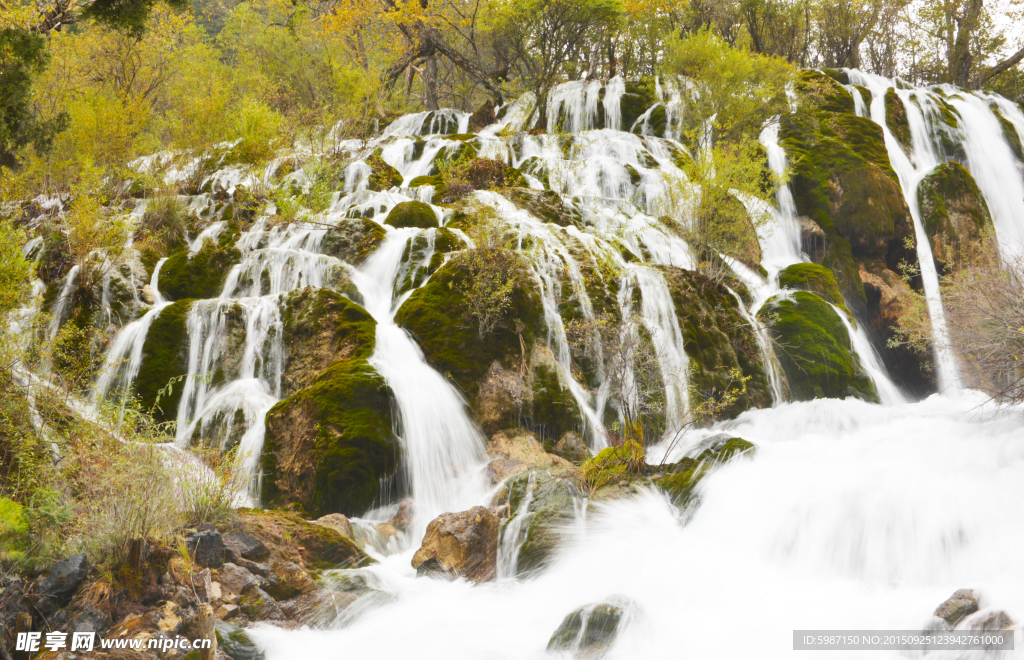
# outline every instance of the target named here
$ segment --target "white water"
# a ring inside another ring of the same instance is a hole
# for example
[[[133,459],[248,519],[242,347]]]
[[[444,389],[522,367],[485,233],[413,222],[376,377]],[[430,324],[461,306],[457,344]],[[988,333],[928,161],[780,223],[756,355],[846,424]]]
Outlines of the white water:
[[[979,400],[936,397],[914,404],[887,408],[854,400],[820,400],[746,413],[727,430],[759,444],[757,457],[729,464],[701,483],[701,504],[687,525],[663,497],[652,491],[630,499],[590,505],[586,525],[569,529],[556,563],[539,577],[521,582],[509,579],[481,585],[415,577],[409,563],[390,559],[368,570],[379,578],[390,601],[335,629],[295,631],[264,627],[251,632],[270,660],[329,655],[340,645],[350,654],[403,658],[544,658],[548,639],[569,611],[617,594],[633,599],[639,607],[638,619],[626,628],[607,658],[695,657],[700,658],[902,658],[898,652],[792,652],[793,629],[924,629],[935,607],[959,588],[976,588],[982,593],[982,606],[1004,609],[1018,622],[1024,614],[1024,565],[1019,560],[1024,510],[1024,448],[1019,441],[1021,413],[990,419],[973,409]]]
[[[414,229],[390,229],[387,238],[379,249],[353,277],[365,301],[365,307],[377,322],[375,351],[369,361],[387,382],[395,397],[397,418],[396,431],[403,443],[405,468],[409,476],[415,505],[411,536],[420,539],[429,521],[445,511],[462,511],[480,500],[487,488],[483,473],[485,440],[467,413],[464,400],[451,383],[426,363],[422,352],[407,332],[394,323],[394,314],[398,307],[393,299],[393,286],[407,242],[418,232]]]
[[[869,116],[883,128],[885,143],[893,169],[897,175],[914,223],[916,245],[935,347],[936,373],[940,391],[946,391],[957,387],[958,369],[955,358],[949,345],[947,325],[939,288],[939,280],[929,240],[925,231],[918,206],[917,191],[922,180],[941,162],[932,140],[932,134],[920,107],[910,101],[910,91],[897,90],[905,108],[911,135],[912,157],[907,156],[887,125],[884,98],[886,90],[893,85],[886,79],[852,70],[850,81],[867,87],[873,94]],[[928,107],[928,99],[918,93],[917,98]]]

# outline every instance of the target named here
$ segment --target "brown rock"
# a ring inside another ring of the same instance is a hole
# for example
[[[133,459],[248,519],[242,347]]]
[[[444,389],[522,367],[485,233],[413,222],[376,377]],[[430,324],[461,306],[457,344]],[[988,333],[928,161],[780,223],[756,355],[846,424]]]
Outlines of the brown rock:
[[[493,435],[487,447],[488,456],[496,459],[500,458],[518,461],[526,464],[531,469],[548,469],[554,467],[572,467],[572,463],[557,455],[545,453],[543,446],[532,433],[521,431],[503,431]]]
[[[266,620],[284,620],[284,615],[275,600],[266,592],[254,585],[249,585],[243,593],[239,606],[241,611],[253,621]]]
[[[412,565],[421,574],[438,572],[452,576],[460,576],[474,582],[484,582],[494,579],[496,575],[499,520],[490,510],[481,506],[477,506],[467,511],[442,514],[428,525],[422,546],[413,556]]]
[[[349,520],[345,515],[338,513],[333,513],[315,520],[316,523],[333,529],[349,539],[353,539],[353,529]]]
[[[591,453],[586,444],[580,436],[573,432],[566,432],[555,446],[553,453],[569,461],[574,461],[578,462],[586,460],[591,457]]]
[[[474,417],[486,434],[492,433],[514,421],[522,410],[527,400],[528,389],[521,373],[515,369],[506,369],[497,361],[493,361],[480,385],[474,404]]]
[[[802,251],[807,254],[811,261],[820,264],[824,259],[827,250],[826,235],[819,225],[810,218],[806,216],[798,216],[796,220],[800,227],[801,245]]]
[[[358,599],[356,594],[319,589],[297,597],[281,605],[282,612],[291,620],[313,627],[323,627],[335,620],[343,611]]]
[[[412,521],[414,504],[412,498],[405,498],[400,502],[398,511],[395,516],[388,522],[393,526],[400,531],[406,531]]]
[[[316,584],[310,576],[300,567],[296,564],[291,562],[276,562],[270,567],[277,580],[271,580],[270,584],[266,587],[266,591],[277,600],[286,600],[294,597],[302,593],[307,593],[316,589]]]
[[[968,622],[969,626],[972,631],[991,631],[1008,629],[1014,625],[1013,621],[1003,610],[995,610],[971,618]]]
[[[274,557],[281,561],[292,561],[301,567],[332,568],[343,566],[358,566],[365,562],[367,557],[356,543],[330,527],[307,521],[295,513],[279,510],[267,511],[250,509],[243,511],[242,516],[249,532],[261,539],[267,546]],[[250,571],[257,572],[248,564],[244,564]]]
[[[478,132],[482,129],[492,124],[496,121],[495,108],[493,102],[488,100],[475,111],[470,117],[468,127],[470,132]]]
[[[493,459],[488,465],[487,470],[492,484],[496,484],[516,474],[531,470],[530,466],[521,461],[503,458]]]
[[[963,618],[977,611],[979,607],[978,596],[975,591],[968,589],[962,589],[957,591],[948,599],[938,606],[934,613],[934,615],[947,621],[950,625],[955,627]]]

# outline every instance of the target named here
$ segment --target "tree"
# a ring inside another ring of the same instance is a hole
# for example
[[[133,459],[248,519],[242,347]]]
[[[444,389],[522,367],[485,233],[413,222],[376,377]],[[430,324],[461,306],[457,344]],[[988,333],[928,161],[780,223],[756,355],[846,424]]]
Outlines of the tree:
[[[820,0],[816,7],[818,30],[818,52],[823,64],[829,67],[861,68],[861,46],[875,28],[886,4],[886,0]]]
[[[0,29],[0,166],[14,166],[16,151],[32,142],[44,150],[54,135],[66,122],[65,116],[58,116],[49,121],[38,121],[33,117],[31,109],[33,78],[42,72],[50,61],[45,39],[41,35],[18,29]]]
[[[926,65],[933,69],[932,77],[940,82],[948,82],[966,88],[977,88],[985,84],[989,79],[1014,67],[1024,59],[1024,47],[990,65],[988,63],[999,55],[1007,42],[1007,37],[996,23],[989,6],[985,5],[984,0],[930,0],[921,5],[917,13],[923,29],[932,39],[933,50]],[[1009,12],[1007,18],[1019,18],[1016,12]]]
[[[492,29],[503,33],[515,58],[513,64],[524,83],[535,95],[535,112],[539,113],[537,127],[547,129],[546,103],[549,90],[565,76],[569,67],[579,63],[588,52],[590,44],[599,38],[603,31],[614,29],[624,10],[620,0],[506,0],[497,3],[492,18]]]

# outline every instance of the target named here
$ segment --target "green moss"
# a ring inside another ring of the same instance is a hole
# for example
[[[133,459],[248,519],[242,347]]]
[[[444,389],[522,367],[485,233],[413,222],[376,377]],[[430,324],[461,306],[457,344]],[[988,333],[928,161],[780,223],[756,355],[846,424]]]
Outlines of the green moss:
[[[181,300],[163,308],[152,322],[142,350],[142,359],[134,390],[142,408],[147,410],[157,404],[157,394],[172,380],[186,375],[189,346],[187,319],[194,300]],[[171,392],[160,398],[155,415],[159,421],[175,420],[184,384],[182,379],[173,384]]]
[[[272,540],[268,545],[279,538],[282,545],[299,548],[304,562],[316,569],[327,569],[363,566],[376,563],[373,559],[367,557],[354,541],[332,528],[309,521],[293,511],[253,509],[242,508],[238,510],[246,531],[260,538]]]
[[[577,404],[571,392],[562,385],[554,369],[546,365],[538,365],[532,371],[532,422],[536,433],[542,438],[558,439],[566,432],[581,428],[582,418]]]
[[[540,302],[537,293],[524,285],[513,292],[511,307],[504,324],[482,340],[478,336],[478,324],[469,311],[469,306],[460,290],[466,276],[454,263],[450,262],[434,274],[428,283],[410,296],[396,314],[396,322],[413,333],[418,340],[428,362],[433,367],[453,380],[471,400],[475,399],[481,381],[492,363],[496,360],[507,366],[517,365],[522,361],[520,335],[514,330],[517,321],[522,330],[522,343],[528,347],[533,344],[535,328],[540,318]],[[522,282],[532,281],[525,274]]]
[[[798,75],[796,88],[802,94],[813,94],[823,111],[853,114],[855,109],[853,97],[837,80],[819,71],[813,70],[802,70]]]
[[[768,325],[779,348],[777,355],[787,378],[792,399],[798,401],[819,398],[839,398],[854,397],[874,402],[878,400],[873,383],[864,371],[852,347],[848,332],[834,309],[814,293],[798,291],[788,297],[778,296],[768,301],[759,313],[759,318]]]
[[[392,428],[390,391],[382,377],[362,357],[336,361],[307,388],[278,403],[267,415],[267,429],[262,458],[263,475],[263,503],[277,506],[296,501],[315,517],[336,511],[350,516],[362,514],[374,503],[380,491],[380,480],[395,475],[400,449]]]
[[[1024,164],[1024,148],[1022,148],[1021,138],[1014,125],[1003,116],[999,110],[997,105],[993,103],[990,107],[1000,124],[1003,135],[1005,140],[1020,163]]]
[[[229,231],[225,231],[218,242],[205,241],[199,251],[190,255],[185,247],[170,256],[161,268],[158,285],[162,294],[169,300],[179,300],[192,298],[205,299],[218,297],[222,291],[226,277],[233,266],[241,262],[241,253],[234,245],[234,237]]]
[[[524,209],[540,220],[564,227],[571,226],[582,227],[582,217],[576,209],[566,203],[559,194],[549,190],[540,191],[524,188],[517,188],[504,191],[504,196],[520,208]]]
[[[869,119],[857,117],[845,112],[820,109],[806,104],[800,111],[783,119],[780,131],[780,141],[786,150],[792,164],[791,187],[798,212],[813,219],[825,233],[828,251],[823,264],[832,270],[845,299],[857,310],[866,308],[866,297],[858,273],[858,260],[883,260],[890,269],[898,269],[900,260],[908,258],[904,246],[904,239],[914,234],[911,218],[897,178],[888,159],[881,128]]]
[[[430,205],[419,201],[408,201],[397,204],[389,213],[384,223],[399,228],[411,227],[424,228],[439,227],[436,214]]]
[[[447,113],[443,113],[438,111],[431,111],[425,117],[422,124],[421,134],[426,135],[441,135],[456,134],[459,127],[458,119]]]
[[[550,174],[546,162],[542,159],[535,156],[531,156],[523,161],[518,168],[522,173],[527,174],[539,180],[545,189],[550,189]]]
[[[4,565],[18,561],[22,559],[26,550],[29,529],[27,520],[25,519],[23,507],[19,504],[5,497],[0,497],[0,565]]]
[[[918,189],[918,202],[924,227],[932,245],[933,256],[940,267],[948,265],[960,258],[962,249],[973,252],[981,241],[987,238],[993,230],[992,218],[986,202],[971,174],[957,162],[951,161],[939,165],[925,177]]]
[[[371,169],[371,173],[368,178],[368,189],[374,191],[379,191],[388,190],[394,187],[401,187],[403,180],[401,174],[392,166],[383,160],[380,154],[381,150],[379,147],[366,159],[366,163]]]
[[[527,183],[521,172],[502,161],[485,158],[477,158],[455,168],[449,177],[450,181],[457,179],[467,182],[474,190],[488,190],[496,188],[517,187],[527,187]]]
[[[754,457],[757,446],[741,438],[732,437],[714,442],[696,456],[688,456],[677,462],[666,467],[664,476],[654,482],[658,487],[669,495],[677,506],[684,506],[693,503],[696,487],[704,478],[718,467],[743,455]]]
[[[911,134],[905,108],[900,97],[896,92],[894,88],[889,88],[885,95],[884,100],[886,115],[886,124],[905,152],[910,153],[911,147]]]
[[[848,73],[843,70],[825,67],[820,70],[830,78],[842,85],[849,85],[850,81]]]
[[[511,477],[507,486],[509,509],[512,516],[527,516],[526,523],[521,531],[524,540],[520,547],[517,564],[517,575],[525,577],[543,570],[550,562],[557,547],[564,537],[564,527],[575,519],[574,501],[581,495],[571,481],[552,477],[548,472],[527,472]],[[527,492],[533,490],[528,506],[524,506]]]
[[[620,99],[621,125],[622,130],[629,131],[640,117],[655,103],[655,86],[652,78],[646,77],[636,81],[630,81],[625,84],[625,91]]]
[[[726,289],[724,284],[715,284],[698,273],[670,267],[662,267],[663,272],[674,302],[684,341],[684,347],[691,363],[690,381],[706,397],[716,397],[735,387],[730,372],[737,370],[751,379],[747,382],[747,392],[739,396],[735,404],[723,413],[723,417],[733,417],[747,409],[770,406],[772,401],[766,373],[760,362],[760,351],[753,330],[743,317],[736,300]]]
[[[386,230],[376,222],[363,218],[347,218],[338,222],[337,227],[328,230],[322,241],[320,250],[324,254],[333,256],[352,265],[358,265],[368,256],[376,250],[386,237]]]
[[[811,263],[800,263],[791,265],[779,273],[778,278],[780,287],[785,288],[809,291],[818,295],[823,299],[841,308],[852,318],[852,314],[846,306],[833,273],[826,267]]]
[[[863,102],[866,107],[870,107],[872,99],[872,93],[867,87],[856,85],[855,87],[860,94]]]

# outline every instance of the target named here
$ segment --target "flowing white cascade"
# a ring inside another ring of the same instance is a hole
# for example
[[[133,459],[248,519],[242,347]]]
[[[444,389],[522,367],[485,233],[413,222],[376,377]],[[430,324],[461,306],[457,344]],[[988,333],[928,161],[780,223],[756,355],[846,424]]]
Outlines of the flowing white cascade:
[[[377,322],[375,351],[369,360],[392,389],[397,406],[397,432],[403,444],[405,468],[409,476],[415,504],[411,538],[420,539],[429,521],[444,511],[463,511],[481,500],[487,488],[483,473],[485,441],[475,423],[469,418],[464,400],[451,383],[426,363],[422,352],[407,332],[395,324],[394,315],[398,307],[393,297],[394,284],[407,243],[419,231],[414,229],[390,229],[384,243],[352,277],[364,299],[364,306]]]
[[[903,103],[910,128],[912,144],[912,160],[904,151],[886,123],[885,92],[894,85],[887,79],[856,71],[850,71],[851,82],[867,87],[873,95],[870,107],[870,118],[882,127],[890,162],[898,178],[914,223],[916,248],[931,322],[935,353],[936,372],[940,391],[957,388],[958,368],[948,341],[948,329],[940,293],[940,286],[929,239],[920,216],[917,193],[920,183],[941,161],[936,151],[922,107],[936,113],[934,105],[927,96],[900,89],[896,91]]]
[[[855,326],[844,311],[833,304],[829,303],[845,327],[854,350],[865,372],[874,383],[881,403],[890,406],[905,403],[906,399],[900,390],[893,384],[885,370],[880,358],[860,325]]]
[[[666,406],[666,425],[668,429],[676,429],[683,421],[689,406],[688,378],[689,358],[686,352],[674,302],[663,275],[646,267],[634,267],[629,270],[641,291],[641,314],[644,325],[650,333],[658,360],[665,392]]]
[[[112,387],[117,386],[119,390],[116,399],[121,400],[128,394],[141,366],[143,348],[150,326],[163,309],[169,304],[159,291],[159,272],[167,258],[162,258],[156,263],[150,282],[150,288],[154,296],[154,306],[142,316],[123,327],[117,335],[106,356],[98,378],[93,390],[93,405],[98,404],[101,400],[110,396]]]

